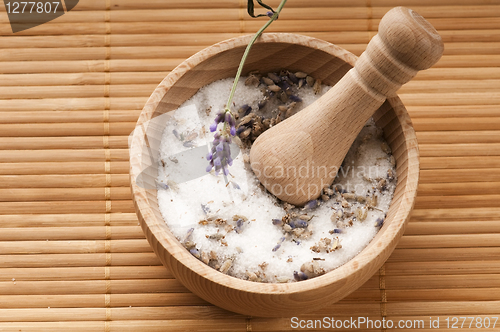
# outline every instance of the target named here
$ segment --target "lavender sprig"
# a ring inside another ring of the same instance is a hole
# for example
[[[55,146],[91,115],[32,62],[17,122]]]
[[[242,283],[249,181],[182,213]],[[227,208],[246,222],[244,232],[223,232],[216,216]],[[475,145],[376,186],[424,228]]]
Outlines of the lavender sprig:
[[[255,42],[263,32],[273,21],[277,20],[279,15],[287,0],[282,0],[276,11],[267,5],[263,4],[261,0],[256,0],[262,7],[271,10],[264,15],[269,17],[268,21],[252,38],[247,46],[240,62],[230,94],[225,109],[218,113],[210,127],[210,132],[215,132],[212,148],[205,158],[210,162],[205,171],[210,172],[213,168],[217,176],[221,170],[226,177],[229,174],[228,167],[232,165],[233,158],[231,158],[230,145],[232,139],[236,134],[236,125],[234,116],[229,108],[232,103],[235,91],[245,62],[251,48]],[[253,0],[248,0],[248,12],[253,17],[259,17],[253,14]],[[223,124],[222,129],[218,130],[221,123]]]

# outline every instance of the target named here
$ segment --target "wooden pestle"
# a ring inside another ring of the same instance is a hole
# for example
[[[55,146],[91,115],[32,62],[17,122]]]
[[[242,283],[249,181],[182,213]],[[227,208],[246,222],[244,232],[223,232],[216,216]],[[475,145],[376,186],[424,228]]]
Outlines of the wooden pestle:
[[[369,43],[365,52],[361,55],[352,69],[322,97],[298,113],[266,131],[258,137],[251,148],[250,157],[251,167],[260,181],[267,189],[281,200],[300,206],[319,196],[324,185],[331,185],[344,158],[353,142],[367,121],[384,102],[387,96],[393,95],[405,83],[409,81],[421,70],[429,68],[440,59],[444,47],[441,38],[433,26],[421,16],[410,9],[398,7],[387,12],[380,22],[378,33]]]

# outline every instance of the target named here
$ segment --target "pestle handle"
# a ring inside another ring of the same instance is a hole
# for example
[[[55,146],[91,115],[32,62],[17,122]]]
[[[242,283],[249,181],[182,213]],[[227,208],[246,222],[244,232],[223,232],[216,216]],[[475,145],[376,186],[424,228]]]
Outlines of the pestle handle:
[[[397,7],[385,14],[380,23],[378,33],[370,42],[365,50],[356,63],[355,68],[361,79],[368,87],[385,96],[393,94],[404,84],[411,80],[419,70],[428,69],[441,58],[444,47],[440,36],[431,24],[420,15],[412,10],[404,7]]]
[[[402,85],[412,79],[418,71],[429,68],[439,60],[443,51],[443,43],[438,33],[423,17],[409,9],[402,7],[398,7],[389,11],[382,19],[379,25],[379,32],[371,41],[352,69],[321,98],[298,113],[266,131],[256,139],[251,149],[250,160],[253,171],[264,187],[280,199],[295,205],[302,205],[319,196],[323,187],[332,183],[343,160],[353,142],[367,121],[383,103],[387,96],[393,95]]]

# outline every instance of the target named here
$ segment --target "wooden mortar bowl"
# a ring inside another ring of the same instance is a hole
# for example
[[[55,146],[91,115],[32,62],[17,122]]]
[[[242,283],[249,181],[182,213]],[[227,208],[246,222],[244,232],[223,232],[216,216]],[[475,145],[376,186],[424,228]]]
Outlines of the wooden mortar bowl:
[[[130,144],[130,175],[133,200],[140,224],[151,246],[160,260],[185,287],[205,300],[225,309],[246,315],[268,317],[289,317],[322,308],[326,305],[340,300],[360,287],[382,266],[394,249],[403,233],[415,200],[419,173],[419,155],[416,137],[410,118],[399,97],[389,98],[374,114],[375,122],[380,126],[397,162],[397,184],[393,200],[383,226],[369,245],[350,261],[325,275],[299,282],[280,284],[250,282],[223,274],[206,265],[191,255],[171,233],[161,215],[158,205],[155,181],[158,169],[158,153],[164,121],[154,121],[156,117],[176,109],[202,87],[216,80],[235,76],[241,57],[251,36],[245,36],[224,41],[202,50],[179,65],[163,80],[151,95],[140,116]],[[300,35],[271,33],[263,35],[253,47],[247,59],[243,74],[256,69],[264,73],[284,68],[293,71],[303,71],[329,85],[334,85],[354,64],[357,57],[347,51],[325,41]]]

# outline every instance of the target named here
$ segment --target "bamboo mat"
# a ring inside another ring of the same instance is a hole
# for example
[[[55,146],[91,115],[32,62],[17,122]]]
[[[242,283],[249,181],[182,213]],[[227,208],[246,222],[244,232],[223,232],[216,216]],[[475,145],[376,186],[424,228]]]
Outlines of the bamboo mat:
[[[0,331],[293,331],[290,318],[265,319],[240,316],[212,306],[186,290],[158,261],[144,237],[135,215],[129,189],[127,139],[147,98],[162,79],[184,59],[205,47],[227,38],[255,32],[264,20],[248,18],[244,0],[147,0],[81,0],[72,11],[46,24],[13,34],[3,6],[0,11]],[[425,331],[430,331],[429,318],[440,319],[440,330],[447,331],[446,318],[459,317],[500,317],[500,0],[289,0],[279,20],[271,25],[268,31],[301,33],[335,43],[359,55],[375,32],[381,16],[392,7],[405,4],[427,18],[440,32],[445,42],[445,55],[435,67],[419,74],[399,92],[413,120],[421,151],[421,178],[414,212],[402,240],[386,264],[362,287],[343,301],[298,319],[369,317],[374,320],[425,320]],[[268,1],[276,8],[279,0]]]

